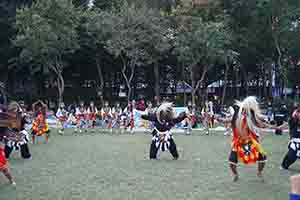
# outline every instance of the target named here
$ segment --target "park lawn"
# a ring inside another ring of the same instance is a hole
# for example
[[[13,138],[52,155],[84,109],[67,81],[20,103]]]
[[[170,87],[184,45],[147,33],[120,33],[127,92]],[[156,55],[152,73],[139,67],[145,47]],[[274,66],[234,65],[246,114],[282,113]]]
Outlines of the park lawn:
[[[279,200],[288,199],[289,183],[289,175],[295,174],[300,167],[299,163],[293,164],[291,172],[284,172],[279,170],[280,162],[287,148],[288,136],[266,135],[263,140],[264,149],[268,152],[269,160],[265,172],[265,184],[256,179],[256,166],[247,167],[241,164],[240,170],[241,178],[239,182],[232,184],[232,179],[228,166],[227,159],[230,148],[230,137],[224,137],[221,132],[207,136],[195,131],[192,136],[175,134],[175,138],[180,154],[180,160],[173,161],[168,153],[164,153],[160,161],[152,161],[148,160],[149,143],[152,137],[143,133],[116,135],[99,133],[95,134],[87,134],[83,136],[75,136],[68,132],[63,136],[52,134],[49,144],[31,145],[32,160],[21,160],[17,153],[10,161],[12,172],[16,179],[17,184],[16,188],[9,185],[4,177],[0,175],[0,200],[12,200],[16,199],[33,200],[141,200],[184,200]]]

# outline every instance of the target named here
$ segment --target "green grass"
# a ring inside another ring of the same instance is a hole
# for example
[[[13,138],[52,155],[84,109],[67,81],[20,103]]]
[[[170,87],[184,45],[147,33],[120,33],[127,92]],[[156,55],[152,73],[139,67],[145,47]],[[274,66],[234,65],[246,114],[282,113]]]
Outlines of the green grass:
[[[16,199],[33,200],[137,200],[183,199],[188,200],[282,200],[288,198],[289,184],[289,175],[295,174],[300,167],[298,163],[294,164],[290,173],[284,173],[279,170],[279,165],[287,147],[288,137],[268,135],[263,138],[263,145],[268,154],[269,160],[265,172],[266,183],[260,183],[256,176],[256,167],[240,165],[241,180],[237,183],[232,183],[232,178],[227,165],[227,159],[230,148],[230,137],[225,137],[220,133],[206,136],[196,132],[191,136],[175,135],[175,140],[179,149],[180,157],[179,161],[172,161],[169,153],[164,153],[160,161],[152,161],[148,160],[149,143],[152,136],[139,133],[134,135],[118,135],[100,134],[81,136],[72,136],[70,132],[63,136],[53,135],[48,144],[30,145],[33,156],[33,160],[21,160],[18,155],[14,155],[10,162],[12,172],[16,179],[17,185],[16,189],[9,185],[4,177],[0,175],[0,200],[12,200]]]

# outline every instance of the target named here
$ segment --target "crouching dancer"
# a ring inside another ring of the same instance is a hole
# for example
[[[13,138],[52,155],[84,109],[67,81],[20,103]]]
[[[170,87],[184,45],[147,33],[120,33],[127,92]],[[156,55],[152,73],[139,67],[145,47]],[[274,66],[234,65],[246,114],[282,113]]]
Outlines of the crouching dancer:
[[[291,165],[296,162],[296,160],[300,158],[300,108],[298,104],[295,104],[293,109],[289,118],[289,122],[284,124],[278,128],[280,129],[284,129],[285,127],[289,127],[290,133],[290,141],[288,145],[288,151],[284,157],[284,158],[281,165],[281,169],[283,169],[288,170]]]
[[[175,143],[171,131],[170,133],[171,128],[175,126],[178,123],[182,121],[187,117],[186,113],[182,113],[177,117],[175,117],[175,111],[174,111],[172,103],[163,103],[163,104],[159,106],[159,107],[155,113],[146,115],[142,115],[142,119],[147,120],[153,122],[155,128],[154,129],[152,133],[153,136],[152,141],[150,148],[150,159],[158,159],[159,157],[160,152],[166,151],[169,150],[169,151],[172,155],[174,160],[177,160],[179,157]]]
[[[10,155],[11,154],[13,150],[20,150],[21,156],[24,159],[31,159],[31,154],[28,145],[29,139],[29,135],[25,128],[26,121],[24,117],[23,117],[21,121],[21,128],[19,134],[20,138],[17,142],[13,140],[7,140],[5,146],[4,150],[6,158],[9,159]]]

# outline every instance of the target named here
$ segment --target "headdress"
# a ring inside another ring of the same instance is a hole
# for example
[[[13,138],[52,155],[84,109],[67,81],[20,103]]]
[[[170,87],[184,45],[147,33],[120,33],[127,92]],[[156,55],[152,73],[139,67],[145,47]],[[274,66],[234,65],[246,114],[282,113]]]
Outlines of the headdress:
[[[173,103],[165,102],[166,103],[162,103],[158,108],[156,112],[157,119],[160,123],[164,123],[164,121],[169,120],[173,118],[174,118],[175,114],[175,112],[173,108]]]
[[[261,111],[258,103],[256,97],[251,96],[249,97],[248,97],[241,102],[240,101],[236,101],[236,105],[239,106],[238,117],[237,116],[236,126],[238,129],[241,136],[246,136],[247,133],[245,131],[243,125],[244,127],[243,120],[247,119],[246,120],[246,122],[248,127],[252,132],[256,132],[257,126],[256,120],[261,116]]]

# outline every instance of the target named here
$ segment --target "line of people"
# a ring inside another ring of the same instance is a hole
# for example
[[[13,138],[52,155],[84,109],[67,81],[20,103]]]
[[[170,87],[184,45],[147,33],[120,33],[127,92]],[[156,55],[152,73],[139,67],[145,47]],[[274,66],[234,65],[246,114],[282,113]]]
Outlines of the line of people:
[[[59,121],[59,133],[63,134],[66,127],[71,125],[71,126],[75,127],[74,132],[79,132],[80,134],[84,130],[90,129],[92,132],[97,127],[99,127],[107,131],[107,130],[112,131],[113,129],[124,130],[129,129],[132,131],[134,127],[134,120],[133,111],[135,108],[135,103],[130,103],[124,110],[118,102],[114,107],[110,107],[108,102],[106,101],[103,107],[99,109],[95,106],[94,102],[90,102],[90,103],[87,107],[84,102],[80,102],[79,106],[72,105],[67,109],[64,103],[61,103],[56,113],[56,116]],[[147,112],[151,112],[152,108],[152,104],[148,104]]]

